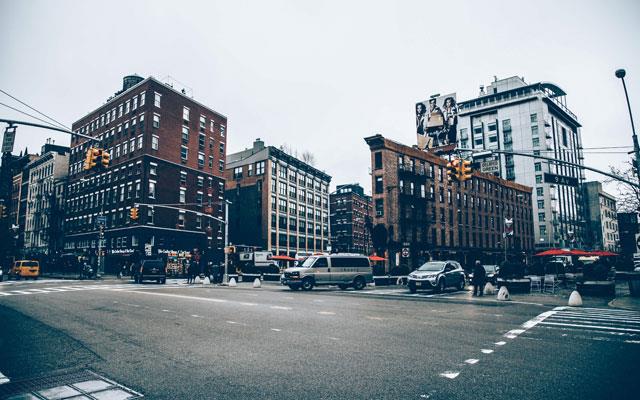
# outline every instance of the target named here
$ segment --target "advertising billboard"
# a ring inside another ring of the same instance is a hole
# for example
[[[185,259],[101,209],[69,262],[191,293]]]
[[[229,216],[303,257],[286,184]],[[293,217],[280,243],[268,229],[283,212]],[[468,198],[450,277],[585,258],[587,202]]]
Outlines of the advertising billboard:
[[[458,111],[455,93],[447,95],[438,96],[416,104],[416,122],[417,144],[420,149],[430,149],[457,143],[457,117]]]

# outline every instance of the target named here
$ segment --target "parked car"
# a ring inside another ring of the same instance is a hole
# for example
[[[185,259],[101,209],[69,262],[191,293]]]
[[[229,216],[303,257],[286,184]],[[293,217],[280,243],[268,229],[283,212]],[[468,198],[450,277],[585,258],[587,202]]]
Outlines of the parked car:
[[[142,260],[139,268],[134,274],[134,279],[135,283],[143,283],[144,280],[154,280],[165,285],[166,281],[166,262],[162,259],[145,259],[147,260]]]
[[[463,290],[466,284],[465,274],[460,264],[455,261],[431,261],[425,263],[416,270],[412,272],[408,275],[408,286],[411,293],[415,293],[419,289],[434,289],[439,292],[443,291],[448,287],[454,287],[459,290]]]
[[[9,272],[9,278],[13,277],[18,280],[22,278],[27,278],[38,279],[40,273],[40,269],[39,262],[35,260],[19,260],[14,262],[13,268]]]
[[[313,286],[324,285],[338,285],[340,289],[344,290],[351,286],[357,290],[363,289],[367,283],[373,282],[373,274],[368,257],[360,255],[344,254],[337,253],[329,255],[320,254],[308,257],[299,266],[285,269],[281,277],[281,284],[289,286],[290,289],[297,290],[301,288],[306,291],[312,290]]]
[[[489,282],[496,286],[500,268],[498,265],[483,265],[483,266],[485,270],[485,278],[486,282]],[[470,281],[472,280],[474,275],[472,271],[471,273],[468,274],[468,280]]]

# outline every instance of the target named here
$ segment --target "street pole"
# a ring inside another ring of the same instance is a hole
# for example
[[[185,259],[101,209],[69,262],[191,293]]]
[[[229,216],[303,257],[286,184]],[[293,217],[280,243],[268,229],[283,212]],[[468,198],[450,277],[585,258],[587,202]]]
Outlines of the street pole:
[[[636,170],[636,174],[640,181],[640,148],[635,130],[629,98],[624,78],[627,72],[623,69],[619,69],[615,71],[615,76],[621,79],[623,86],[624,90],[630,118],[632,130],[632,136],[634,148],[634,152],[635,156],[633,164]]]
[[[228,246],[229,242],[228,237],[228,225],[229,221],[228,216],[228,209],[229,201],[225,199],[225,222],[224,220],[225,228],[225,236],[224,267],[223,280],[222,285],[226,285],[228,281]]]

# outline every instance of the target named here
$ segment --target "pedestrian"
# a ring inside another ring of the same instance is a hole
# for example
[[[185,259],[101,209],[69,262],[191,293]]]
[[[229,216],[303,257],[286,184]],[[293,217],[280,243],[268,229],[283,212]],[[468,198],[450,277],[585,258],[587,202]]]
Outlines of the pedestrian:
[[[483,296],[483,292],[485,283],[486,273],[484,268],[479,260],[476,260],[473,270],[473,274],[474,274],[472,282],[474,286],[473,296]]]

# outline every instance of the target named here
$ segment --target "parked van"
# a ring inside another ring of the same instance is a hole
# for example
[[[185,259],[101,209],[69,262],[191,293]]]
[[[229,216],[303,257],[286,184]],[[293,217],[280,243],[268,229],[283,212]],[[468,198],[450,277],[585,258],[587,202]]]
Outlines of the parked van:
[[[321,254],[311,256],[305,259],[299,266],[285,269],[281,277],[281,284],[289,286],[290,289],[297,290],[301,288],[306,291],[311,290],[314,286],[323,285],[338,285],[342,290],[346,289],[350,286],[357,290],[363,289],[367,283],[373,282],[373,275],[371,266],[368,257],[360,255],[342,254],[341,253],[328,255]]]
[[[15,262],[13,267],[9,274],[9,277],[15,277],[16,279],[27,278],[38,279],[40,271],[39,262],[35,260],[19,260]]]

